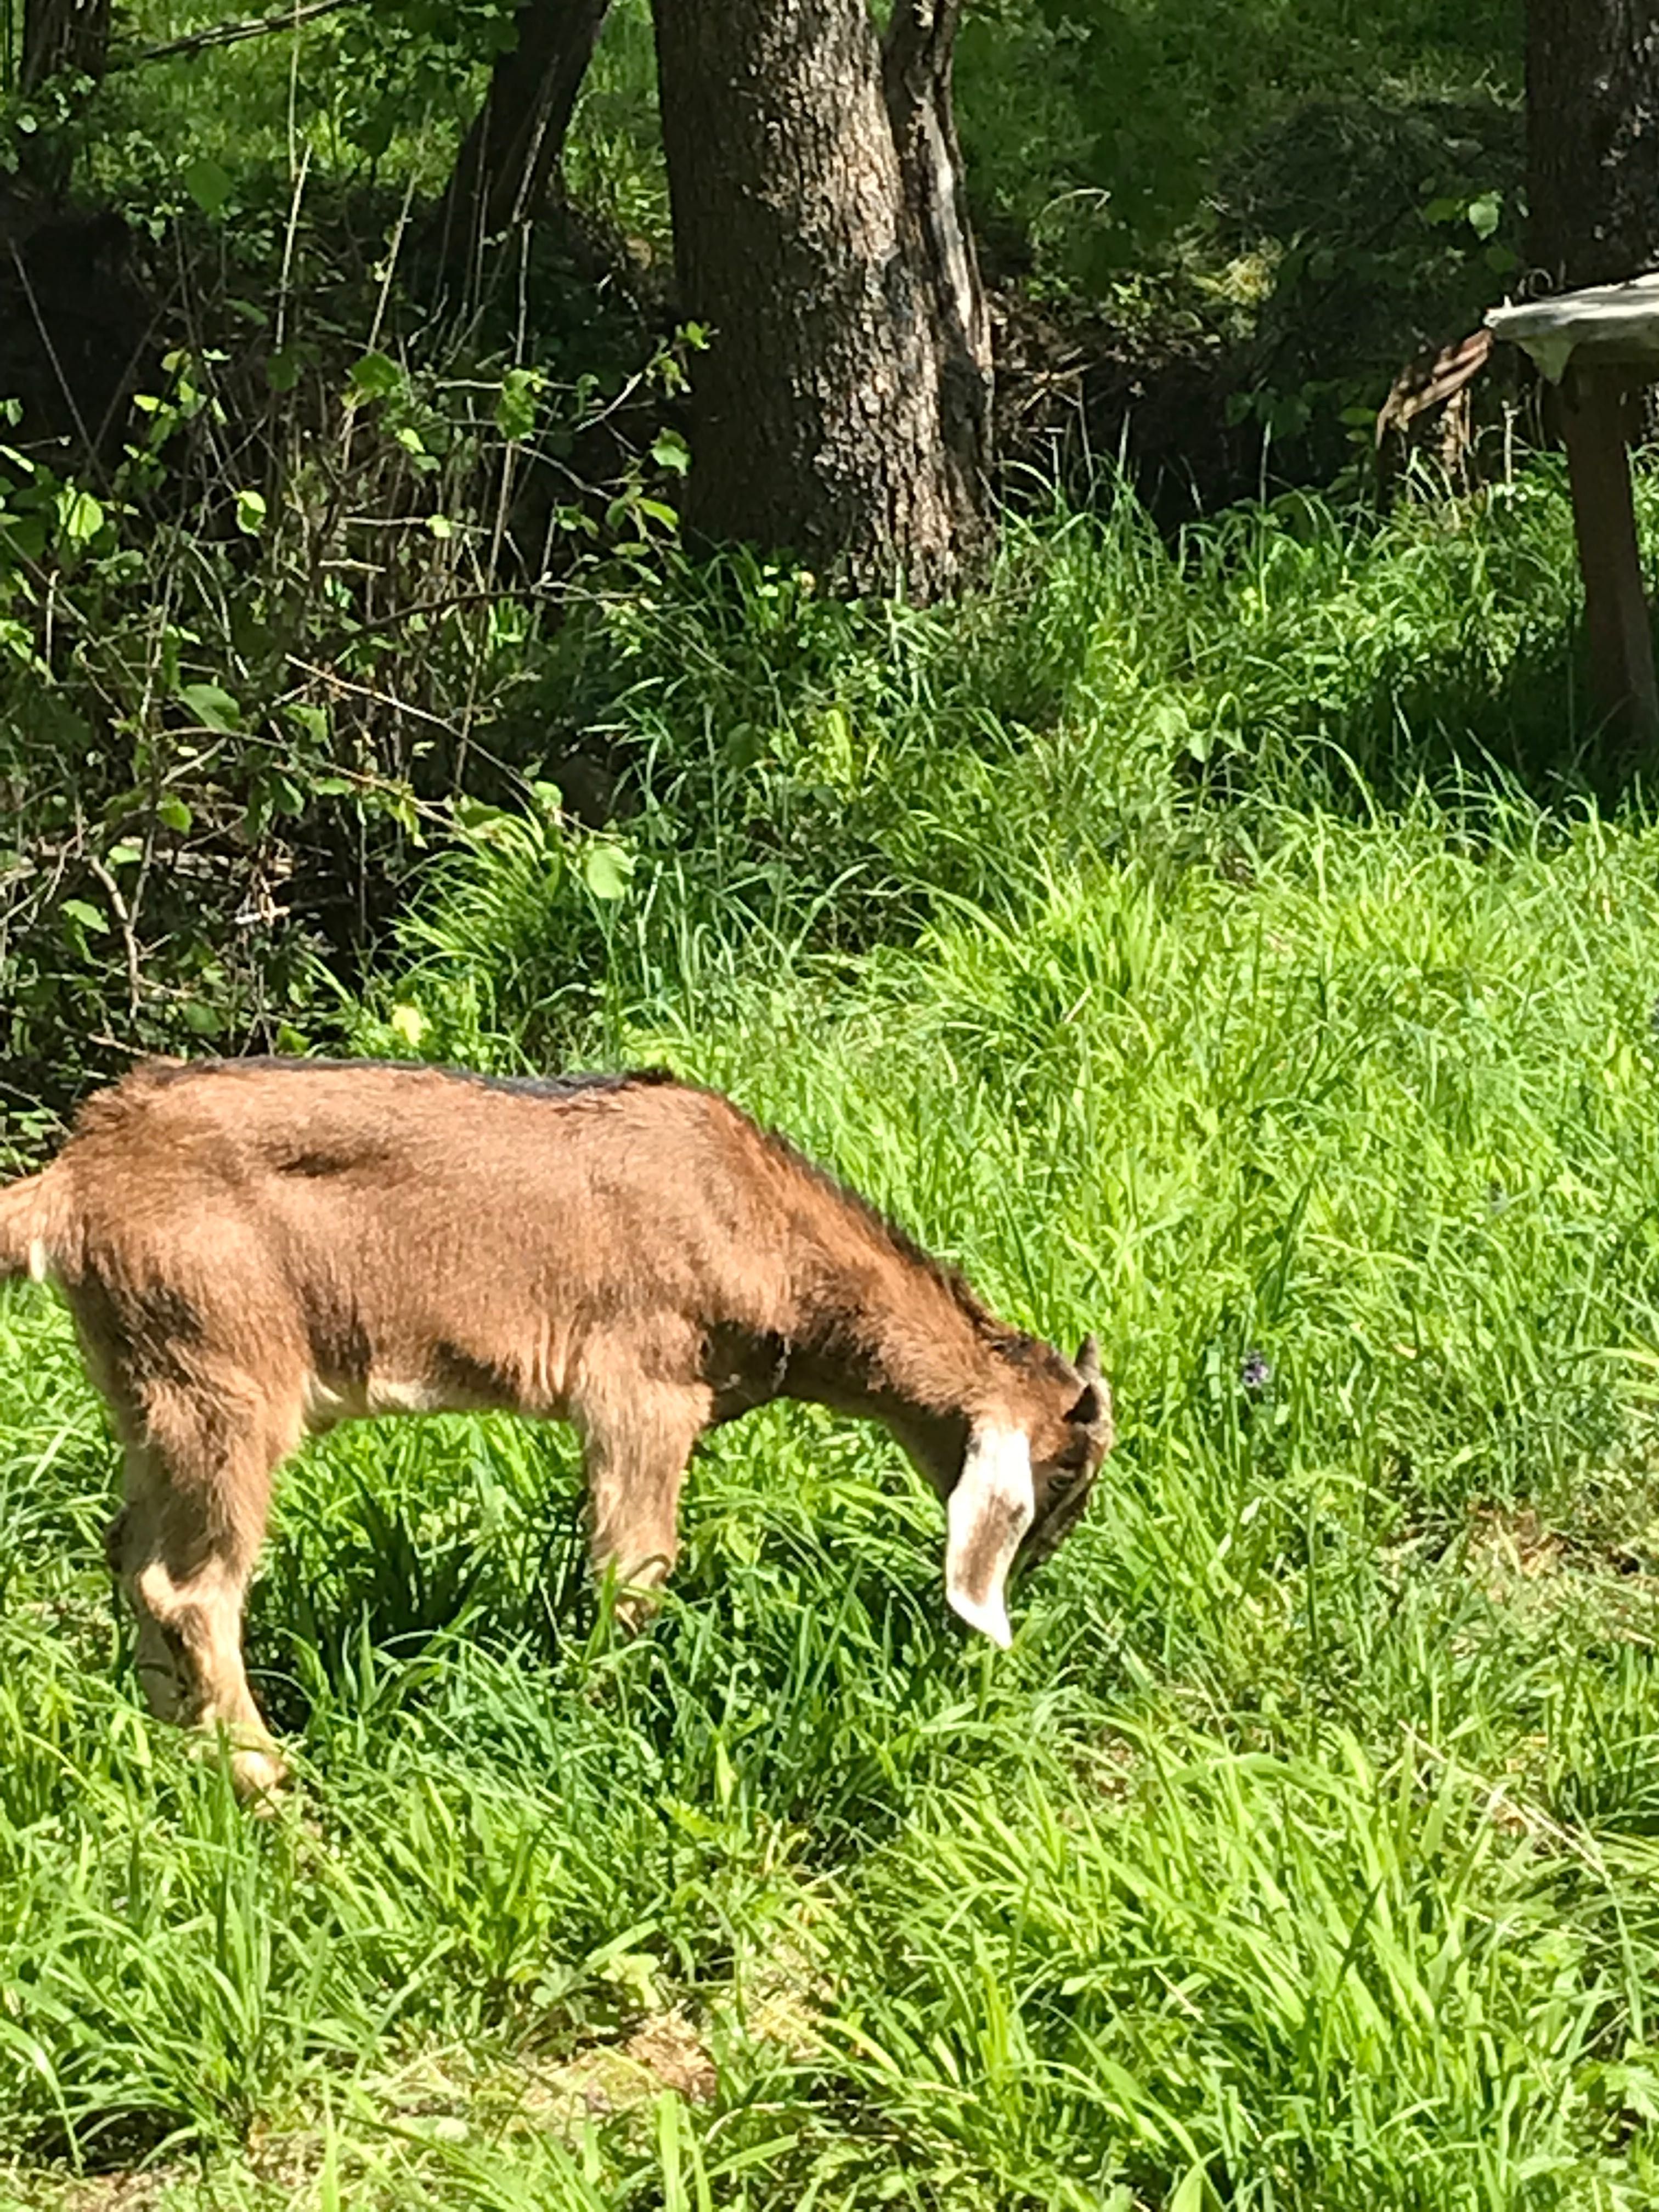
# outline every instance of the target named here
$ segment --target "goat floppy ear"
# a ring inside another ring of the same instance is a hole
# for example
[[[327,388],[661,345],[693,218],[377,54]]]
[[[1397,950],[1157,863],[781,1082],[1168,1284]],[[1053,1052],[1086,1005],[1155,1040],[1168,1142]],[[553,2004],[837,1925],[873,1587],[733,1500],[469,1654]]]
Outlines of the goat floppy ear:
[[[946,1600],[959,1616],[1005,1650],[1012,1643],[1005,1594],[1007,1573],[1036,1511],[1029,1439],[1021,1431],[988,1425],[971,1431],[960,1475],[947,1503]]]

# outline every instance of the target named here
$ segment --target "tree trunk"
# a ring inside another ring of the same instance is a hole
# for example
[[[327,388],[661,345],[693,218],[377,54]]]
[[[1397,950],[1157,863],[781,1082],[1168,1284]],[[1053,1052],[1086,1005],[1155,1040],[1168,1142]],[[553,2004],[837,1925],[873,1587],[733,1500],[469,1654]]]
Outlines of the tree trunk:
[[[608,8],[608,0],[524,0],[514,18],[515,42],[496,58],[485,100],[463,144],[437,221],[446,261],[453,264],[470,263],[485,238],[536,217],[560,158],[575,101]]]
[[[1530,259],[1556,289],[1620,281],[1659,266],[1659,6],[1655,0],[1528,0],[1526,70]]]
[[[988,324],[963,200],[949,88],[957,0],[896,0],[884,52],[864,0],[654,0],[659,90],[682,305],[711,335],[694,371],[688,521],[708,538],[747,541],[806,559],[857,590],[902,587],[921,598],[951,589],[972,566],[985,544],[992,388]]]
[[[26,0],[19,85],[22,94],[28,95],[52,76],[72,70],[97,81],[106,70],[110,27],[110,0]]]

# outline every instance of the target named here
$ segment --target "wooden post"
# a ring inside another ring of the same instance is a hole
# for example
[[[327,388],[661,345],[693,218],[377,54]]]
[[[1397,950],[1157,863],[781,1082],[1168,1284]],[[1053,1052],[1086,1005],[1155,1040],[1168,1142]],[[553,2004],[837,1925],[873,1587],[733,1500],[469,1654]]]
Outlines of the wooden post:
[[[1643,741],[1659,741],[1659,710],[1650,616],[1642,579],[1626,442],[1627,386],[1619,369],[1574,366],[1568,371],[1562,413],[1579,559],[1585,590],[1586,627],[1592,695],[1599,714],[1621,723]]]

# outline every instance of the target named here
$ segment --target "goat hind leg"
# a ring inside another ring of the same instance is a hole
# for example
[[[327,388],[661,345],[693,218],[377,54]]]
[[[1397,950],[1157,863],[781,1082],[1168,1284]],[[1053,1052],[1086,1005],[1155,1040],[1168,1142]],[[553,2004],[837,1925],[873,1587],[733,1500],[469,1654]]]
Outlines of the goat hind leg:
[[[148,1702],[156,1717],[204,1731],[225,1730],[230,1741],[233,1776],[239,1791],[250,1796],[276,1788],[286,1772],[247,1684],[240,1647],[244,1598],[263,1534],[271,1468],[278,1454],[250,1442],[230,1449],[206,1437],[189,1443],[176,1437],[131,1447],[127,1455],[127,1503],[106,1538],[111,1560],[132,1603],[137,1623],[137,1669]]]

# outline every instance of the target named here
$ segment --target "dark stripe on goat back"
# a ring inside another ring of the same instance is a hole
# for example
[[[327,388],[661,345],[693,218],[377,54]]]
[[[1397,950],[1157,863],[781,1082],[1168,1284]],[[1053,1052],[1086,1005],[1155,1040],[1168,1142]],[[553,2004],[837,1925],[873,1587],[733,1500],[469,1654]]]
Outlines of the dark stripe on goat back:
[[[155,1060],[141,1062],[134,1073],[137,1079],[163,1088],[201,1076],[238,1076],[281,1073],[422,1074],[511,1095],[557,1100],[584,1094],[617,1092],[630,1088],[677,1085],[679,1079],[670,1071],[660,1067],[611,1072],[574,1072],[547,1076],[506,1077],[466,1068],[410,1060],[249,1054],[237,1058],[218,1057],[181,1061]]]

